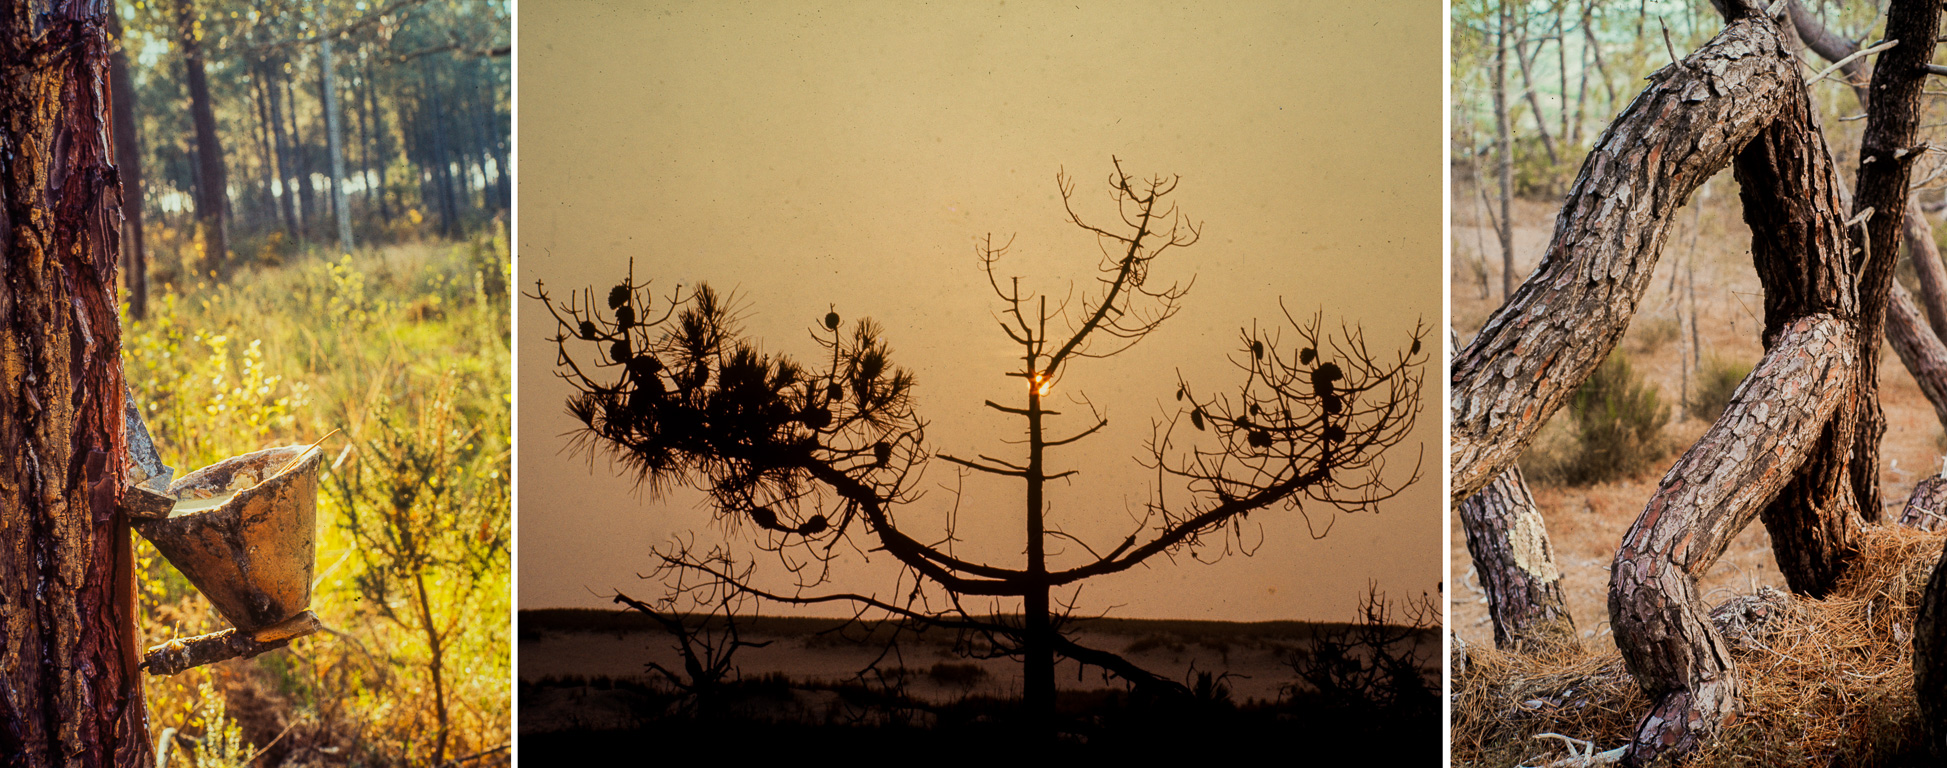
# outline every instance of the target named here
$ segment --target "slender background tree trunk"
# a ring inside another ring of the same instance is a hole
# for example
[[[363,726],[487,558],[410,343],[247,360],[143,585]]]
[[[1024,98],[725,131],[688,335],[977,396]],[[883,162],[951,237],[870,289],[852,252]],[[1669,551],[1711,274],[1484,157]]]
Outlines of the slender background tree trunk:
[[[227,172],[204,64],[205,58],[197,32],[199,13],[192,0],[178,0],[177,11],[178,37],[184,59],[186,86],[190,96],[192,119],[196,138],[197,186],[196,212],[205,248],[203,269],[213,269],[226,263],[228,254]]]
[[[136,118],[137,104],[125,50],[121,45],[122,32],[118,17],[110,10],[110,32],[115,46],[111,58],[110,80],[112,96],[113,128],[116,163],[122,185],[122,212],[127,236],[124,246],[126,276],[130,316],[138,321],[146,317],[147,269],[142,213],[143,195],[140,135]]]

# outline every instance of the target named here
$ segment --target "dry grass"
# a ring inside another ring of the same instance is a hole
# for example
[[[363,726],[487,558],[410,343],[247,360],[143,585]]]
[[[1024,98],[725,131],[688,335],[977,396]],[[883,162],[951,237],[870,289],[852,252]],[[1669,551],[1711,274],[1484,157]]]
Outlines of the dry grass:
[[[1866,534],[1861,558],[1829,600],[1788,599],[1790,607],[1729,636],[1744,708],[1720,739],[1685,763],[1694,766],[1755,766],[1821,764],[1855,766],[1902,765],[1919,759],[1920,736],[1913,692],[1911,637],[1915,607],[1941,551],[1942,536],[1896,528],[1872,528]],[[1487,648],[1474,648],[1466,673],[1455,680],[1453,729],[1455,765],[1504,766],[1564,757],[1558,742],[1535,741],[1534,735],[1551,732],[1594,741],[1600,749],[1621,746],[1648,703],[1611,645],[1598,652],[1571,652],[1549,657],[1509,655]]]

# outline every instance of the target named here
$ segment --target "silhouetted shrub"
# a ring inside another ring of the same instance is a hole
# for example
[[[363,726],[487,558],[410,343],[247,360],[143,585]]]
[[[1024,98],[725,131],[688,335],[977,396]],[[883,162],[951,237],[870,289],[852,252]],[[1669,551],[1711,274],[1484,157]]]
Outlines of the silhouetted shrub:
[[[974,663],[956,663],[943,661],[934,664],[928,671],[928,677],[937,684],[956,686],[969,691],[989,676],[988,670]]]

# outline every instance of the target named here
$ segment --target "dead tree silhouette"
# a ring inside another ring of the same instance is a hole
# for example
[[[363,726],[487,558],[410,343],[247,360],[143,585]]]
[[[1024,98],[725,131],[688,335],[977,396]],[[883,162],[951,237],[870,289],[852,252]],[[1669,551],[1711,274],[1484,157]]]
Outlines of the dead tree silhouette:
[[[1616,553],[1608,601],[1615,637],[1629,670],[1651,699],[1623,759],[1628,766],[1673,762],[1715,737],[1738,706],[1737,683],[1725,643],[1712,624],[1695,583],[1755,517],[1770,531],[1778,564],[1794,592],[1815,597],[1829,591],[1856,555],[1860,529],[1879,519],[1878,445],[1886,425],[1877,400],[1877,362],[1889,302],[1897,300],[1892,277],[1916,151],[1918,100],[1939,25],[1939,3],[1895,0],[1888,9],[1886,39],[1902,41],[1877,59],[1854,199],[1847,206],[1794,53],[1797,43],[1766,9],[1745,0],[1725,0],[1726,28],[1706,46],[1650,76],[1651,84],[1604,132],[1568,194],[1541,265],[1452,362],[1452,501],[1459,504],[1508,471],[1538,430],[1616,345],[1635,311],[1678,207],[1710,176],[1730,165],[1739,183],[1755,266],[1765,290],[1764,355],[1719,419],[1670,469]],[[1495,538],[1466,515],[1470,541]]]
[[[1024,665],[1024,706],[1033,721],[1054,725],[1056,657],[1096,667],[1146,691],[1181,696],[1187,687],[1106,650],[1084,646],[1071,636],[1075,598],[1056,593],[1186,550],[1208,559],[1243,551],[1246,517],[1256,511],[1373,510],[1419,478],[1420,466],[1388,473],[1384,454],[1407,437],[1419,412],[1426,326],[1416,327],[1404,351],[1376,354],[1355,327],[1328,337],[1317,316],[1302,324],[1285,312],[1299,343],[1286,347],[1277,333],[1245,330],[1233,361],[1243,380],[1209,394],[1179,375],[1174,387],[1176,412],[1155,421],[1142,464],[1158,477],[1139,518],[1119,541],[1091,543],[1065,531],[1043,494],[1045,484],[1078,474],[1052,464],[1060,449],[1095,435],[1107,420],[1085,397],[1090,414],[1058,436],[1053,430],[1069,416],[1049,407],[1049,395],[1072,365],[1115,355],[1141,341],[1176,313],[1190,285],[1157,279],[1158,258],[1195,244],[1201,233],[1169,200],[1179,181],[1173,177],[1132,178],[1117,161],[1108,181],[1119,224],[1098,227],[1073,206],[1074,182],[1064,173],[1056,178],[1070,223],[1095,237],[1103,252],[1094,290],[1052,302],[999,272],[1010,243],[984,238],[977,255],[1001,306],[1002,329],[1019,350],[1020,403],[985,402],[986,408],[1023,424],[1022,456],[935,454],[912,407],[913,375],[895,365],[883,330],[869,319],[846,326],[835,307],[810,332],[822,349],[812,364],[761,351],[741,333],[729,301],[703,284],[652,307],[648,285],[630,277],[608,291],[603,307],[590,289],[558,302],[538,283],[533,295],[557,317],[558,373],[577,390],[568,408],[583,425],[577,447],[616,456],[653,494],[679,484],[703,488],[733,536],[775,556],[795,583],[770,589],[725,564],[726,545],[678,544],[655,553],[662,568],[716,580],[734,591],[784,605],[849,604],[858,618],[886,617],[913,629],[942,628],[963,632],[965,652],[1020,659]],[[927,466],[936,458],[958,469],[1021,480],[1025,562],[980,563],[957,555],[957,513],[923,538],[902,514]],[[881,591],[832,591],[832,564],[847,552],[884,551],[903,566],[898,582]],[[1076,543],[1085,555],[1051,555],[1051,538]]]

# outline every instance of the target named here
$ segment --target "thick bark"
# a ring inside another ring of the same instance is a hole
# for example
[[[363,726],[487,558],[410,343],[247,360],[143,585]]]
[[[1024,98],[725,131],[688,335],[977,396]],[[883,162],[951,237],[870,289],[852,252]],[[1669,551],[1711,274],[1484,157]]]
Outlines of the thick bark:
[[[1561,577],[1543,519],[1518,468],[1511,468],[1478,493],[1461,503],[1459,510],[1469,550],[1482,586],[1487,594],[1497,647],[1504,650],[1535,651],[1575,647],[1579,644],[1560,582]]]
[[[205,249],[203,269],[212,268],[227,262],[228,246],[227,175],[222,147],[213,110],[213,103],[204,66],[205,60],[198,34],[199,16],[193,0],[177,0],[178,41],[183,53],[186,85],[190,98],[196,145],[197,177],[196,211]]]
[[[1736,535],[1796,476],[1798,467],[1818,446],[1828,421],[1844,403],[1858,365],[1851,321],[1817,314],[1786,326],[1717,422],[1670,470],[1640,517],[1626,535],[1614,562],[1609,598],[1612,627],[1628,669],[1654,702],[1633,736],[1626,764],[1643,766],[1686,754],[1714,735],[1737,707],[1737,691],[1729,653],[1698,593],[1695,580],[1715,562]]]
[[[1733,405],[1669,472],[1616,555],[1609,599],[1612,625],[1626,664],[1653,702],[1632,739],[1625,763],[1638,766],[1679,759],[1713,736],[1739,706],[1730,656],[1696,590],[1696,583],[1755,514],[1763,514],[1780,568],[1793,590],[1814,595],[1827,593],[1849,564],[1862,521],[1847,459],[1864,396],[1858,385],[1857,300],[1836,175],[1803,85],[1794,79],[1779,90],[1786,107],[1737,157],[1735,167],[1756,269],[1765,290],[1764,360],[1734,395]]]
[[[110,11],[110,32],[115,44],[110,63],[110,80],[116,165],[122,188],[122,211],[126,237],[123,244],[130,316],[137,321],[146,318],[146,257],[142,214],[143,196],[140,136],[136,115],[137,101],[129,73],[126,53],[121,44],[122,34],[118,18]]]
[[[1943,553],[1930,578],[1918,608],[1915,627],[1914,646],[1915,691],[1928,746],[1936,760],[1947,760],[1947,553]]]
[[[1906,368],[1913,375],[1923,394],[1933,406],[1938,420],[1947,426],[1947,345],[1927,327],[1911,295],[1896,282],[1887,311],[1886,337]]]
[[[1695,188],[1721,168],[1784,107],[1785,84],[1798,82],[1793,61],[1782,53],[1778,30],[1768,19],[1750,18],[1735,22],[1704,48],[1652,76],[1652,85],[1607,129],[1583,166],[1558,219],[1555,233],[1539,267],[1452,364],[1451,501],[1458,503],[1512,465],[1536,433],[1618,343],[1646,288],[1676,210]]]
[[[1874,67],[1854,199],[1854,215],[1870,209],[1862,251],[1852,269],[1859,277],[1859,355],[1860,427],[1853,437],[1851,467],[1855,492],[1867,521],[1878,520],[1882,505],[1878,482],[1879,446],[1887,425],[1877,397],[1879,352],[1908,199],[1912,164],[1925,152],[1916,145],[1920,118],[1920,98],[1941,20],[1941,3],[1937,0],[1895,0],[1888,6],[1885,38],[1901,44],[1879,54]]]
[[[107,107],[109,54],[103,5],[81,2],[0,4],[0,500],[0,757],[10,766],[144,766],[152,761],[136,654],[132,559],[127,522],[116,513],[127,458],[122,435],[123,388],[116,300],[120,197],[111,161]]]
[[[1940,531],[1947,527],[1947,477],[1935,476],[1922,479],[1915,487],[1897,522],[1901,526],[1927,532]]]
[[[1804,88],[1794,82],[1785,89],[1787,108],[1738,155],[1734,165],[1744,217],[1752,233],[1751,252],[1764,291],[1765,321],[1762,339],[1768,349],[1785,327],[1803,317],[1826,314],[1849,322],[1857,318],[1856,294],[1847,251],[1850,244],[1841,223],[1842,202],[1833,165]],[[1818,597],[1830,590],[1855,551],[1854,544],[1861,517],[1846,461],[1859,416],[1858,395],[1850,390],[1799,473],[1762,512],[1782,574],[1793,591]]]

